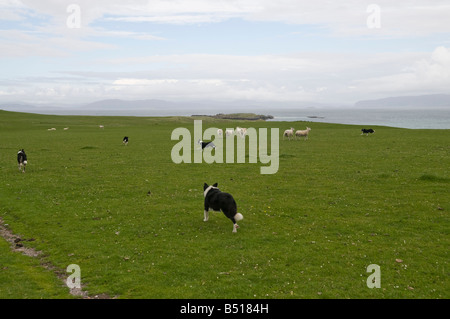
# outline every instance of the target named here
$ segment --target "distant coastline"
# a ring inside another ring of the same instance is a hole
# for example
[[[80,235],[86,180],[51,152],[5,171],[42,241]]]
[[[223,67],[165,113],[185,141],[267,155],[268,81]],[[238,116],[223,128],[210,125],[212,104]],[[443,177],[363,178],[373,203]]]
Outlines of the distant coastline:
[[[252,113],[236,113],[228,114],[218,113],[220,114],[212,115],[190,115],[193,117],[208,117],[216,119],[220,119],[239,120],[249,120],[253,121],[260,120],[264,120],[264,121],[275,118],[271,115],[260,115]]]

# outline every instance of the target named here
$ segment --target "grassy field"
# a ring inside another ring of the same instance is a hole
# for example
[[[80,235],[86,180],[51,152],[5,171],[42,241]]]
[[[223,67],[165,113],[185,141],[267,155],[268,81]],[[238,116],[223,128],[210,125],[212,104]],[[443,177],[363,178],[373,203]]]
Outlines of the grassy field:
[[[253,122],[207,119],[202,127],[280,127],[279,171],[272,175],[260,175],[261,164],[173,164],[170,153],[177,141],[171,141],[171,132],[178,127],[193,128],[193,120],[188,118],[92,117],[35,115],[0,111],[0,217],[11,231],[26,240],[24,245],[43,252],[39,258],[32,258],[10,250],[10,245],[0,237],[0,298],[72,298],[67,287],[43,265],[51,265],[61,273],[71,264],[80,265],[82,286],[91,296],[103,294],[113,298],[438,298],[450,298],[448,260],[449,240],[450,130],[413,130],[375,126],[376,134],[360,136],[360,126],[302,122]],[[203,222],[203,182],[210,184],[218,182],[220,190],[232,193],[244,218],[236,234],[232,234],[232,223],[221,213],[211,213],[209,222]],[[309,140],[284,141],[280,134],[290,126],[299,129],[312,128]],[[366,284],[370,264],[380,265],[381,288],[369,289]],[[23,174],[17,170],[16,153],[23,147],[28,154],[27,172]],[[121,144],[125,134],[131,139],[127,147]]]

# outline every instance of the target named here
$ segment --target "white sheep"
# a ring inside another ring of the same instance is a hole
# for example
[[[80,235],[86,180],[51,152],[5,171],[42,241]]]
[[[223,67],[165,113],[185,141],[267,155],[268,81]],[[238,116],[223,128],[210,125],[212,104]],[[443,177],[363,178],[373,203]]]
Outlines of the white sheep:
[[[241,137],[244,138],[247,133],[247,129],[245,128],[236,127],[236,132],[235,130],[236,134],[237,134]]]
[[[312,128],[307,127],[306,130],[297,130],[295,133],[295,137],[304,137],[306,141],[307,138],[308,140],[308,135],[311,129]]]
[[[284,131],[283,138],[284,140],[285,136],[286,138],[287,136],[290,141],[290,137],[294,137],[294,128],[291,127],[290,129]]]

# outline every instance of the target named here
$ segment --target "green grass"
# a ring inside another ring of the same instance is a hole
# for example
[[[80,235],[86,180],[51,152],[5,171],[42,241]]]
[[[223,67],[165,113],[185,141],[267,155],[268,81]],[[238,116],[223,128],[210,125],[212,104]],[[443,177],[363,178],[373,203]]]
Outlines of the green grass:
[[[64,286],[63,282],[57,278],[53,272],[44,268],[38,261],[34,259],[16,252],[11,251],[9,243],[0,238],[0,276],[1,280],[0,287],[0,298],[7,299],[46,299],[55,298],[62,299],[69,298],[68,288]]]
[[[0,216],[15,234],[36,240],[23,244],[45,252],[38,262],[14,252],[0,239],[0,264],[8,270],[0,272],[0,298],[57,298],[62,297],[60,281],[39,264],[48,263],[63,272],[70,263],[81,267],[81,282],[90,295],[103,294],[120,298],[450,298],[448,263],[449,232],[450,130],[413,130],[374,126],[376,134],[361,137],[359,126],[304,122],[252,122],[208,119],[203,122],[203,130],[209,127],[280,127],[280,160],[278,173],[271,175],[260,175],[260,167],[265,164],[173,164],[170,151],[177,142],[170,139],[172,130],[178,127],[193,128],[193,119],[179,117],[163,118],[51,116],[15,113],[0,111],[0,174]],[[232,193],[244,218],[236,235],[232,233],[232,223],[220,213],[211,213],[209,222],[203,222],[203,182],[218,183],[221,190]],[[312,127],[309,140],[288,141],[281,138],[282,132],[290,126],[300,129]],[[367,267],[375,263],[381,268],[381,289],[370,289],[366,287]],[[29,163],[25,175],[18,172],[15,153],[22,148],[27,152]],[[124,135],[130,136],[129,146],[123,146],[121,142]],[[30,278],[37,278],[38,284],[28,284]],[[46,131],[54,126],[57,131]]]

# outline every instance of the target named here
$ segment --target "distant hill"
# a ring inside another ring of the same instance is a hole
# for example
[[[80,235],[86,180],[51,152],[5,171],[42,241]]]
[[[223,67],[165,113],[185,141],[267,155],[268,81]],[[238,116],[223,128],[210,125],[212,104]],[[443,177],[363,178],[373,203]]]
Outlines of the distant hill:
[[[283,101],[282,102],[272,101],[236,100],[228,101],[206,100],[171,101],[155,99],[132,100],[112,99],[105,99],[89,103],[69,104],[33,104],[18,102],[0,103],[0,109],[13,111],[46,114],[75,115],[124,115],[157,116],[179,115],[206,114],[211,115],[224,112],[231,113],[240,113],[247,112],[251,113],[260,112],[264,110],[284,109],[289,110],[303,108],[313,109],[316,108],[327,107],[327,105],[313,102]]]
[[[364,108],[381,107],[379,108],[390,107],[412,107],[410,108],[419,107],[450,107],[450,94],[434,94],[430,95],[390,97],[386,98],[373,100],[365,100],[356,102],[354,106],[357,107]]]
[[[228,114],[218,113],[220,114],[212,115],[192,115],[192,117],[208,117],[218,119],[242,120],[265,120],[271,119],[275,118],[271,115],[260,115],[253,113],[234,113]]]

